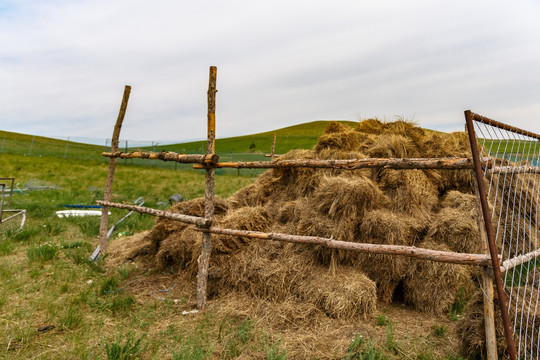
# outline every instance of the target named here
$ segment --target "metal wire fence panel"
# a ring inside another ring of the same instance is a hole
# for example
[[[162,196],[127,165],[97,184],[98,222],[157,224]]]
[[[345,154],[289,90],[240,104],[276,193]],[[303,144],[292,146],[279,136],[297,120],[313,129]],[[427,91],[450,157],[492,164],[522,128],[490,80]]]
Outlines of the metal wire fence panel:
[[[490,157],[490,161],[483,169],[484,178],[490,209],[496,246],[501,257],[502,280],[507,298],[507,305],[516,346],[518,359],[540,359],[540,308],[540,273],[536,269],[540,262],[539,216],[540,176],[540,169],[538,165],[540,157],[540,136],[474,114],[474,128],[481,157]]]

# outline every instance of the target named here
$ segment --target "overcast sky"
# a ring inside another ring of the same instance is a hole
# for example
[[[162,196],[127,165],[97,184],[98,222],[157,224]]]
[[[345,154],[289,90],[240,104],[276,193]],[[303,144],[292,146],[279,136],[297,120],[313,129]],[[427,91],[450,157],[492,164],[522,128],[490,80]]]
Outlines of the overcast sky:
[[[142,140],[184,140],[204,138],[206,133],[206,98],[209,65],[218,67],[216,120],[218,137],[255,133],[315,120],[353,120],[375,117],[392,121],[396,116],[411,118],[423,127],[447,131],[464,129],[463,111],[469,109],[494,119],[540,133],[540,2],[533,0],[496,1],[452,0],[391,1],[335,0],[210,1],[66,0],[0,0],[0,129],[36,135],[106,138],[111,136],[125,84],[132,85],[132,92],[122,132],[122,138]]]

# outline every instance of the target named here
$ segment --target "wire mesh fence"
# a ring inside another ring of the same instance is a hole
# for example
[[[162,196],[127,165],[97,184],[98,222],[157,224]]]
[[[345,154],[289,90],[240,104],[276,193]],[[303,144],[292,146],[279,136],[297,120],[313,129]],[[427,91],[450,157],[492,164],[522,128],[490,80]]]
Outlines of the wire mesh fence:
[[[480,146],[481,157],[488,157],[492,159],[483,169],[496,243],[499,253],[502,257],[501,267],[503,284],[507,295],[507,305],[516,347],[518,359],[538,359],[540,355],[540,313],[537,309],[540,301],[540,273],[536,270],[540,262],[539,224],[538,201],[540,193],[540,170],[538,163],[540,156],[540,135],[535,134],[479,117],[474,123],[477,140]]]

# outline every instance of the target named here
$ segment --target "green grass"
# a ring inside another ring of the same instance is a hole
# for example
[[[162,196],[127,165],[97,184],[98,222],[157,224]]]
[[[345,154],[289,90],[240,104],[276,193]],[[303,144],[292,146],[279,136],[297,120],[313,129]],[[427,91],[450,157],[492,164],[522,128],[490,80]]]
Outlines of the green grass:
[[[22,230],[2,225],[0,232],[0,345],[5,356],[0,358],[24,359],[28,358],[57,359],[85,358],[94,359],[122,358],[127,353],[136,353],[135,358],[159,358],[181,352],[173,334],[158,336],[154,329],[171,315],[178,316],[172,300],[166,293],[160,294],[166,301],[152,297],[142,304],[125,289],[134,274],[140,273],[136,267],[124,265],[109,273],[105,272],[102,259],[97,264],[88,259],[98,242],[99,218],[57,218],[55,211],[64,209],[63,204],[93,205],[97,199],[102,199],[108,165],[101,161],[83,161],[51,157],[28,156],[0,153],[0,166],[4,174],[14,176],[19,184],[25,184],[31,180],[35,183],[52,185],[48,189],[14,193],[11,208],[28,209],[27,223]],[[140,195],[149,207],[168,208],[168,199],[173,193],[181,193],[186,200],[204,196],[204,172],[132,166],[118,163],[113,190],[113,201],[132,203]],[[218,344],[230,354],[241,353],[255,342],[252,322],[231,322],[231,328],[225,332],[222,343],[217,342],[218,320],[202,332],[202,339],[212,339],[211,344]],[[256,180],[247,174],[216,174],[216,195],[226,197]],[[134,213],[123,222],[117,225],[112,237],[115,239],[152,228],[155,222],[154,217]],[[110,224],[127,214],[125,210],[111,209]],[[155,331],[139,343],[142,333]],[[114,330],[122,326],[127,330],[120,335]],[[264,342],[260,340],[259,351],[265,352]],[[37,328],[51,329],[42,333]],[[167,203],[163,206],[157,202]]]
[[[487,139],[485,140],[479,139],[480,144],[484,144],[485,151],[490,151],[490,155],[500,157],[506,154],[506,156],[509,160],[514,161],[530,158],[536,158],[540,152],[540,143],[537,141],[515,140],[491,140]]]
[[[469,298],[466,293],[464,288],[460,287],[458,290],[458,293],[456,299],[452,305],[451,305],[449,310],[449,314],[448,314],[451,320],[456,321],[457,321],[464,311]]]
[[[146,338],[146,334],[142,334],[140,337],[136,338],[133,332],[128,332],[124,339],[122,333],[115,339],[112,342],[105,344],[107,359],[110,360],[126,360],[135,359],[139,357],[138,355],[146,350],[147,343]]]
[[[5,176],[14,176],[21,186],[30,182],[44,184],[48,189],[14,194],[12,207],[28,209],[28,221],[23,229],[0,228],[0,345],[4,358],[23,359],[31,358],[42,359],[157,359],[264,358],[274,360],[285,360],[292,349],[286,347],[287,341],[278,330],[265,328],[265,320],[217,312],[211,308],[194,316],[182,316],[182,310],[194,308],[193,298],[177,291],[189,284],[180,283],[175,287],[176,269],[163,273],[127,264],[106,270],[103,259],[96,263],[88,259],[98,242],[97,232],[99,224],[98,218],[56,218],[55,211],[64,209],[63,204],[93,205],[97,199],[102,199],[108,165],[103,159],[63,158],[62,143],[55,145],[61,156],[43,153],[41,157],[5,152],[0,153],[0,165]],[[119,161],[113,188],[113,201],[131,203],[140,196],[145,200],[145,205],[156,208],[167,208],[167,199],[176,192],[188,200],[204,196],[204,173],[148,166],[142,167]],[[403,339],[386,314],[376,318],[365,319],[366,324],[383,333],[378,343],[359,336],[335,355],[335,359],[399,359]],[[216,194],[224,198],[255,181],[250,172],[216,173]],[[112,238],[122,242],[122,237],[149,229],[155,224],[155,218],[135,213],[117,226]],[[272,143],[272,133],[261,134],[266,144],[253,137],[228,145],[231,152],[255,143],[255,151]],[[299,138],[306,135],[318,137],[325,125],[315,124],[311,135],[301,126],[287,130],[290,141],[301,145]],[[110,224],[127,214],[125,210],[111,209]],[[166,278],[165,285],[151,284],[158,278]],[[278,133],[278,152],[286,152],[279,146],[282,133]],[[80,151],[103,151],[99,146]],[[302,146],[310,147],[315,143],[307,141]],[[138,287],[140,293],[133,293],[133,287]],[[32,155],[36,155],[38,147],[34,147]]]
[[[330,121],[314,121],[271,131],[250,135],[218,139],[216,141],[216,153],[225,161],[254,161],[269,160],[264,157],[264,153],[269,153],[272,145],[274,132],[276,136],[276,154],[284,153],[292,149],[309,149],[313,147]],[[73,142],[42,137],[16,133],[0,131],[0,154],[20,155],[28,157],[68,159],[79,161],[96,161],[108,165],[108,159],[102,157],[101,152],[110,150],[110,147]],[[166,145],[127,148],[128,151],[133,151],[139,148],[144,151],[172,151],[182,153],[203,153],[206,146],[205,140]],[[152,167],[183,169],[190,169],[192,165],[178,164],[173,162],[151,161],[136,159],[119,160],[119,164]],[[339,121],[352,126],[356,126],[357,122],[345,121]],[[232,171],[219,168],[218,172],[228,173]],[[259,174],[261,171],[250,171],[250,173]],[[120,149],[126,151],[125,147]]]

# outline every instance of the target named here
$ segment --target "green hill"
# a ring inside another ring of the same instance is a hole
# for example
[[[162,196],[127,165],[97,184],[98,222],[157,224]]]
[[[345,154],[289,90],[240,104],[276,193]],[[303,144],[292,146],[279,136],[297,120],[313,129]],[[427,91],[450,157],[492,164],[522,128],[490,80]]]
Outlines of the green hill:
[[[224,161],[235,160],[264,160],[264,153],[270,153],[274,132],[276,136],[276,154],[284,153],[292,149],[309,149],[313,147],[330,121],[314,121],[271,131],[250,135],[226,138],[216,140],[216,152],[222,156]],[[65,158],[84,160],[103,160],[101,153],[108,149],[103,146],[80,143],[43,137],[10,132],[0,131],[0,154],[15,154],[29,156]],[[150,147],[141,147],[141,150],[152,151],[173,151],[181,153],[202,153],[206,146],[206,141],[196,141],[194,142],[182,143]],[[339,121],[352,126],[356,126],[357,122]],[[146,161],[142,162],[129,160],[131,164],[149,163]],[[157,161],[154,165],[161,166],[176,166],[172,163],[157,165]],[[127,150],[135,150],[133,147]]]
[[[292,149],[311,149],[315,144],[326,128],[331,121],[314,121],[261,133],[249,135],[219,139],[216,140],[216,151],[218,154],[239,153],[269,153],[272,145],[274,132],[276,135],[276,153],[284,153]],[[201,153],[206,145],[205,140],[185,143],[175,144],[157,147],[160,150],[165,150],[183,153]],[[358,122],[344,121],[338,121],[351,126],[356,126]]]

